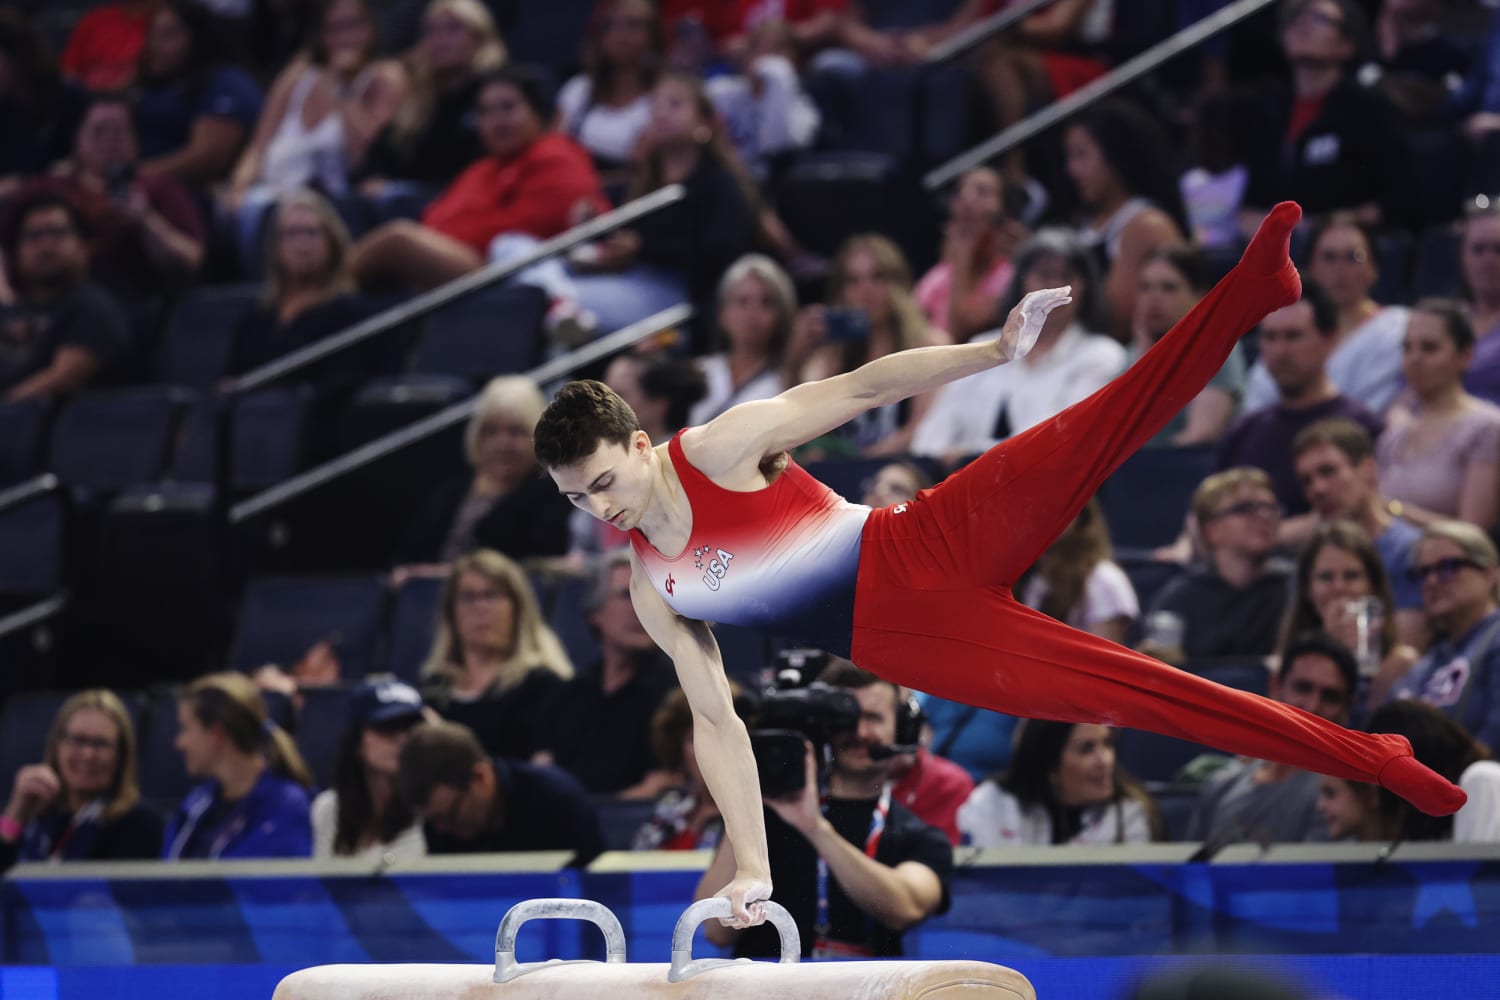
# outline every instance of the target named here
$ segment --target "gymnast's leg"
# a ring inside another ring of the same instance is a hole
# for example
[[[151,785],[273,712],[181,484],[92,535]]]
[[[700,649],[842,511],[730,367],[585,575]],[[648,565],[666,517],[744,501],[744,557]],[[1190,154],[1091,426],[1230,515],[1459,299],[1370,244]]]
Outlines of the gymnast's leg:
[[[1405,738],[1352,731],[1280,702],[1223,686],[1058,622],[1017,602],[1005,587],[973,588],[958,591],[918,590],[866,582],[859,593],[852,657],[857,664],[887,679],[952,700],[1014,715],[1143,729],[1350,780],[1382,784],[1428,814],[1445,815],[1456,811],[1467,799],[1463,791],[1416,761]]]
[[[1200,393],[1225,362],[1236,342],[1268,313],[1300,298],[1300,280],[1288,256],[1290,234],[1301,214],[1295,203],[1281,203],[1270,213],[1236,267],[1136,363],[1097,392],[1041,424],[999,444],[922,496],[943,536],[922,541],[940,553],[946,579],[1011,585],[1055,539],[1114,470]],[[919,532],[918,523],[891,526],[907,535]]]

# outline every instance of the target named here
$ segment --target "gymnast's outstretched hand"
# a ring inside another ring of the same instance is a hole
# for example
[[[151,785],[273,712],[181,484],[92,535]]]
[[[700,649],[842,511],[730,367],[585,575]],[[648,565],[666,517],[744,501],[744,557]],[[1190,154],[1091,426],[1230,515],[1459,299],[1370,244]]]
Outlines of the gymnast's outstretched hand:
[[[1045,324],[1047,317],[1054,309],[1071,302],[1071,285],[1058,288],[1044,289],[1029,293],[1011,311],[1002,329],[1001,335],[996,341],[1002,363],[1022,359],[1033,348]]]
[[[772,889],[770,879],[737,873],[735,879],[715,896],[730,899],[732,913],[730,917],[721,921],[726,927],[742,929],[762,924],[766,918],[766,911],[762,901],[769,899]]]

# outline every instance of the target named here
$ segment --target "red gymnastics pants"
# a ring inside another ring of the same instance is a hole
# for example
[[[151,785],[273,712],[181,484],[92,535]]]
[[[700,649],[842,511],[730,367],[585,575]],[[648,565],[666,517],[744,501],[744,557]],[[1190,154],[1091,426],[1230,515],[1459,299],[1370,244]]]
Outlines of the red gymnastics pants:
[[[998,445],[910,503],[874,511],[863,530],[850,655],[856,663],[886,679],[951,700],[1024,717],[1139,728],[1346,779],[1383,784],[1431,815],[1451,814],[1465,801],[1464,792],[1415,761],[1405,737],[1355,732],[1290,706],[1212,682],[1061,623],[1016,601],[1011,586],[1066,527],[1112,472],[1198,394],[1224,363],[1238,339],[1268,313],[1300,298],[1300,280],[1287,255],[1288,236],[1302,213],[1290,202],[1274,209],[1236,268],[1134,365],[1096,393],[1052,418]]]

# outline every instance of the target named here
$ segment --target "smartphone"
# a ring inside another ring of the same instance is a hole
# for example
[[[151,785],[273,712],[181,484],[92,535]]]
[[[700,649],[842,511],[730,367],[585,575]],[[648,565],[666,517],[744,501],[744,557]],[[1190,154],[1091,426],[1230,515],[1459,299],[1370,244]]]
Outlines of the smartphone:
[[[863,342],[868,340],[870,332],[870,321],[868,315],[861,310],[843,307],[827,309],[825,316],[827,341],[835,343]]]
[[[110,172],[106,180],[107,194],[111,201],[123,205],[129,201],[131,186],[134,179],[134,169],[128,166]]]

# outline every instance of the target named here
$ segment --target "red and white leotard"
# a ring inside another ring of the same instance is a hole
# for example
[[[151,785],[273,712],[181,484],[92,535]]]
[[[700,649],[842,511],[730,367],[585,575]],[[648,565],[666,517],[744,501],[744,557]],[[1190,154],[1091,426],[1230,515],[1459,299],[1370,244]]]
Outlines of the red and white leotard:
[[[767,488],[751,492],[726,491],[690,464],[682,451],[680,433],[669,441],[668,453],[691,506],[693,521],[689,540],[683,551],[671,559],[659,552],[639,530],[629,532],[632,546],[652,585],[672,609],[686,618],[737,625],[818,644],[843,656],[849,652],[861,534],[871,508],[847,502],[792,461]]]

